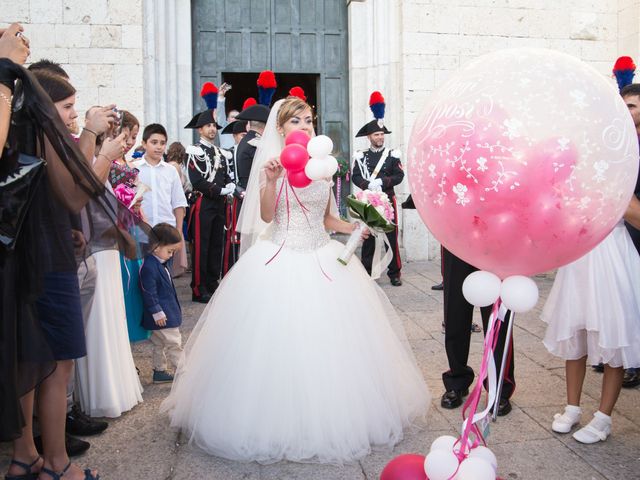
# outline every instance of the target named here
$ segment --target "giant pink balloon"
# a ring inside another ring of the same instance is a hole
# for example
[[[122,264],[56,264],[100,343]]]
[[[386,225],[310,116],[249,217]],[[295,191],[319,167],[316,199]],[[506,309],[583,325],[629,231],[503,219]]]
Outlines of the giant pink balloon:
[[[612,82],[581,61],[567,55],[545,49],[515,49],[500,51],[477,58],[451,77],[444,85],[433,93],[415,123],[410,138],[408,152],[409,185],[414,201],[423,221],[438,240],[456,255],[479,268],[491,271],[503,278],[513,274],[529,275],[550,270],[579,258],[600,242],[621,218],[633,193],[638,171],[638,139],[630,114]]]
[[[383,470],[380,476],[380,480],[428,480],[424,468],[425,456],[414,454],[404,454],[395,458],[388,463]]]

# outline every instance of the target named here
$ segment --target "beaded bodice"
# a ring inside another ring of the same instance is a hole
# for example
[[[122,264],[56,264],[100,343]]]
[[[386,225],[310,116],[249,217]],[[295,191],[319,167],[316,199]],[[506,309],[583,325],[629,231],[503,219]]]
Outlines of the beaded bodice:
[[[284,242],[284,248],[300,251],[313,251],[325,245],[331,240],[324,226],[324,218],[330,196],[330,184],[324,180],[312,182],[308,187],[295,189],[296,198],[290,186],[285,186],[288,190],[288,201],[284,188],[277,205],[275,215],[271,228],[271,241],[279,245]],[[282,179],[277,182],[276,192],[280,191]]]

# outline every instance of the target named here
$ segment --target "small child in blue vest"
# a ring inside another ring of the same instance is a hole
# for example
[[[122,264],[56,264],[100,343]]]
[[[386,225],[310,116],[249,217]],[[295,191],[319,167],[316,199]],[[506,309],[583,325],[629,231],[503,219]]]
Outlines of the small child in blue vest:
[[[177,229],[166,223],[161,223],[152,228],[155,243],[151,253],[146,256],[140,271],[140,281],[143,299],[144,309],[142,324],[144,329],[152,331],[150,339],[153,345],[153,383],[164,383],[173,381],[173,375],[167,372],[167,356],[176,369],[182,353],[180,326],[182,322],[181,310],[176,291],[167,262],[182,246],[182,236]]]

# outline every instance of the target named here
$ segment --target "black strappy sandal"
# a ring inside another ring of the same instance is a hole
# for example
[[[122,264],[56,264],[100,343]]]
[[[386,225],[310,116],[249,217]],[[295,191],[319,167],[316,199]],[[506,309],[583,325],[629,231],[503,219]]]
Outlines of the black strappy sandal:
[[[59,474],[54,471],[43,467],[40,473],[44,473],[50,476],[54,480],[61,480],[61,479],[71,466],[71,462],[69,462],[65,468]],[[95,476],[92,474],[90,469],[85,469],[84,472],[85,476],[85,480],[99,480],[100,475]]]
[[[23,469],[26,473],[19,475],[6,475],[4,480],[36,480],[40,472],[33,472],[31,470],[42,457],[38,456],[31,464],[27,464],[16,460],[11,460],[10,464],[15,465]]]

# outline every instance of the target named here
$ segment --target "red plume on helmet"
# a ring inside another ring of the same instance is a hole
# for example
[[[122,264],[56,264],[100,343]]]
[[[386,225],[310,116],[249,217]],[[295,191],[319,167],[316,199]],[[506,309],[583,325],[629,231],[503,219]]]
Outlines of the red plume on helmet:
[[[620,56],[616,61],[613,68],[613,74],[615,77],[618,84],[619,89],[622,90],[626,86],[632,83],[635,72],[636,66],[632,58],[628,56]]]
[[[380,121],[384,118],[385,110],[385,99],[379,91],[375,91],[370,95],[369,105],[372,112],[375,118]]]
[[[249,107],[257,104],[256,98],[250,97],[244,101],[242,108],[242,110],[244,110]]]
[[[257,81],[258,91],[259,92],[258,99],[259,103],[263,105],[269,106],[276,89],[277,85],[274,72],[269,70],[265,70],[260,73]]]
[[[297,97],[304,101],[308,100],[307,99],[307,98],[304,91],[301,87],[297,86],[295,86],[289,90],[289,96],[292,96]]]
[[[200,95],[204,100],[206,104],[208,109],[215,109],[217,106],[218,92],[218,88],[211,82],[205,82],[201,89]]]

